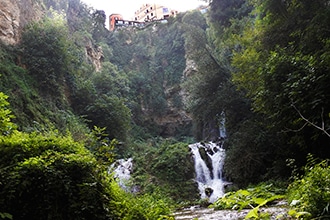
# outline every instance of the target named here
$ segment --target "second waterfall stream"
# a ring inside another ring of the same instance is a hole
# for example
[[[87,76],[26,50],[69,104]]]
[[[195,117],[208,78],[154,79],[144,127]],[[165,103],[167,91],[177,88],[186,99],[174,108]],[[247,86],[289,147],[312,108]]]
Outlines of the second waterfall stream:
[[[224,192],[224,183],[222,175],[222,170],[224,162],[225,156],[225,152],[222,147],[222,143],[208,142],[210,143],[198,143],[190,144],[189,146],[193,154],[194,159],[194,163],[196,175],[196,180],[200,193],[202,199],[208,199],[210,203],[214,203],[217,199],[223,196]]]

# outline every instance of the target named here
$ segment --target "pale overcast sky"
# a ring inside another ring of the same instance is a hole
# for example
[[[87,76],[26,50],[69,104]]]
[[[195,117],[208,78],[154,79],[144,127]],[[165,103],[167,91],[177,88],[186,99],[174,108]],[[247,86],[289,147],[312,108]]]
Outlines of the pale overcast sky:
[[[105,11],[108,19],[108,16],[113,13],[118,13],[123,15],[124,19],[131,20],[134,16],[134,12],[143,4],[148,3],[152,4],[153,3],[160,4],[179,11],[185,11],[197,8],[200,5],[205,5],[206,3],[201,0],[81,0],[88,5],[96,9]]]

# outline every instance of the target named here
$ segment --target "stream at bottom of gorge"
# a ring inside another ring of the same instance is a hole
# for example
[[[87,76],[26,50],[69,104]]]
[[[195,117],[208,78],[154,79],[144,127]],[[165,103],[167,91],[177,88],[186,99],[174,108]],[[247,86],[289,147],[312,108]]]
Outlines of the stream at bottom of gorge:
[[[175,220],[231,220],[243,220],[248,213],[251,209],[244,209],[240,211],[232,210],[216,210],[209,208],[188,208],[183,210],[175,212],[174,214]],[[272,207],[260,208],[260,213],[268,213],[270,217],[269,219],[274,220],[281,220],[290,219],[290,218],[287,213],[288,213],[288,209],[280,206],[274,206],[276,207]]]

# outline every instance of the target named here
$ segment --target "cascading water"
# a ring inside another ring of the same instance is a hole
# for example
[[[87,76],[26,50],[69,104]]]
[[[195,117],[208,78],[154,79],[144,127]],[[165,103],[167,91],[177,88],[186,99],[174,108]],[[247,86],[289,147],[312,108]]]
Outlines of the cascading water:
[[[133,165],[133,160],[134,159],[130,158],[126,160],[124,159],[117,160],[110,168],[110,172],[113,171],[114,175],[114,176],[117,180],[119,185],[124,189],[127,191],[129,191],[128,186],[127,188],[127,183],[130,178],[130,175],[132,171]]]
[[[224,183],[222,179],[222,170],[225,156],[225,152],[222,147],[222,143],[216,144],[218,143],[209,142],[211,143],[197,143],[189,145],[194,157],[194,162],[196,175],[196,179],[202,200],[208,198],[210,203],[214,202],[224,194]]]

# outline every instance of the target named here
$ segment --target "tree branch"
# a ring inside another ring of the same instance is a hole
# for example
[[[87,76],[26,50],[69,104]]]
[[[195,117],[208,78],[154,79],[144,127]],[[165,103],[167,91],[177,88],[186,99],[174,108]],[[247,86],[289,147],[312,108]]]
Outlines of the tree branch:
[[[294,104],[291,104],[291,105],[297,112],[302,119],[307,123],[320,130],[324,133],[329,137],[330,137],[330,133],[326,131],[325,126],[324,117],[323,119],[324,108],[322,108],[321,117],[322,122],[322,126],[321,127],[317,125],[310,121],[302,115],[302,114]],[[305,123],[304,127],[306,125]]]
[[[285,128],[287,129],[282,132],[299,132],[305,128],[306,126],[307,124],[308,126],[308,122],[305,122],[304,125],[303,125],[298,129],[293,129]]]

